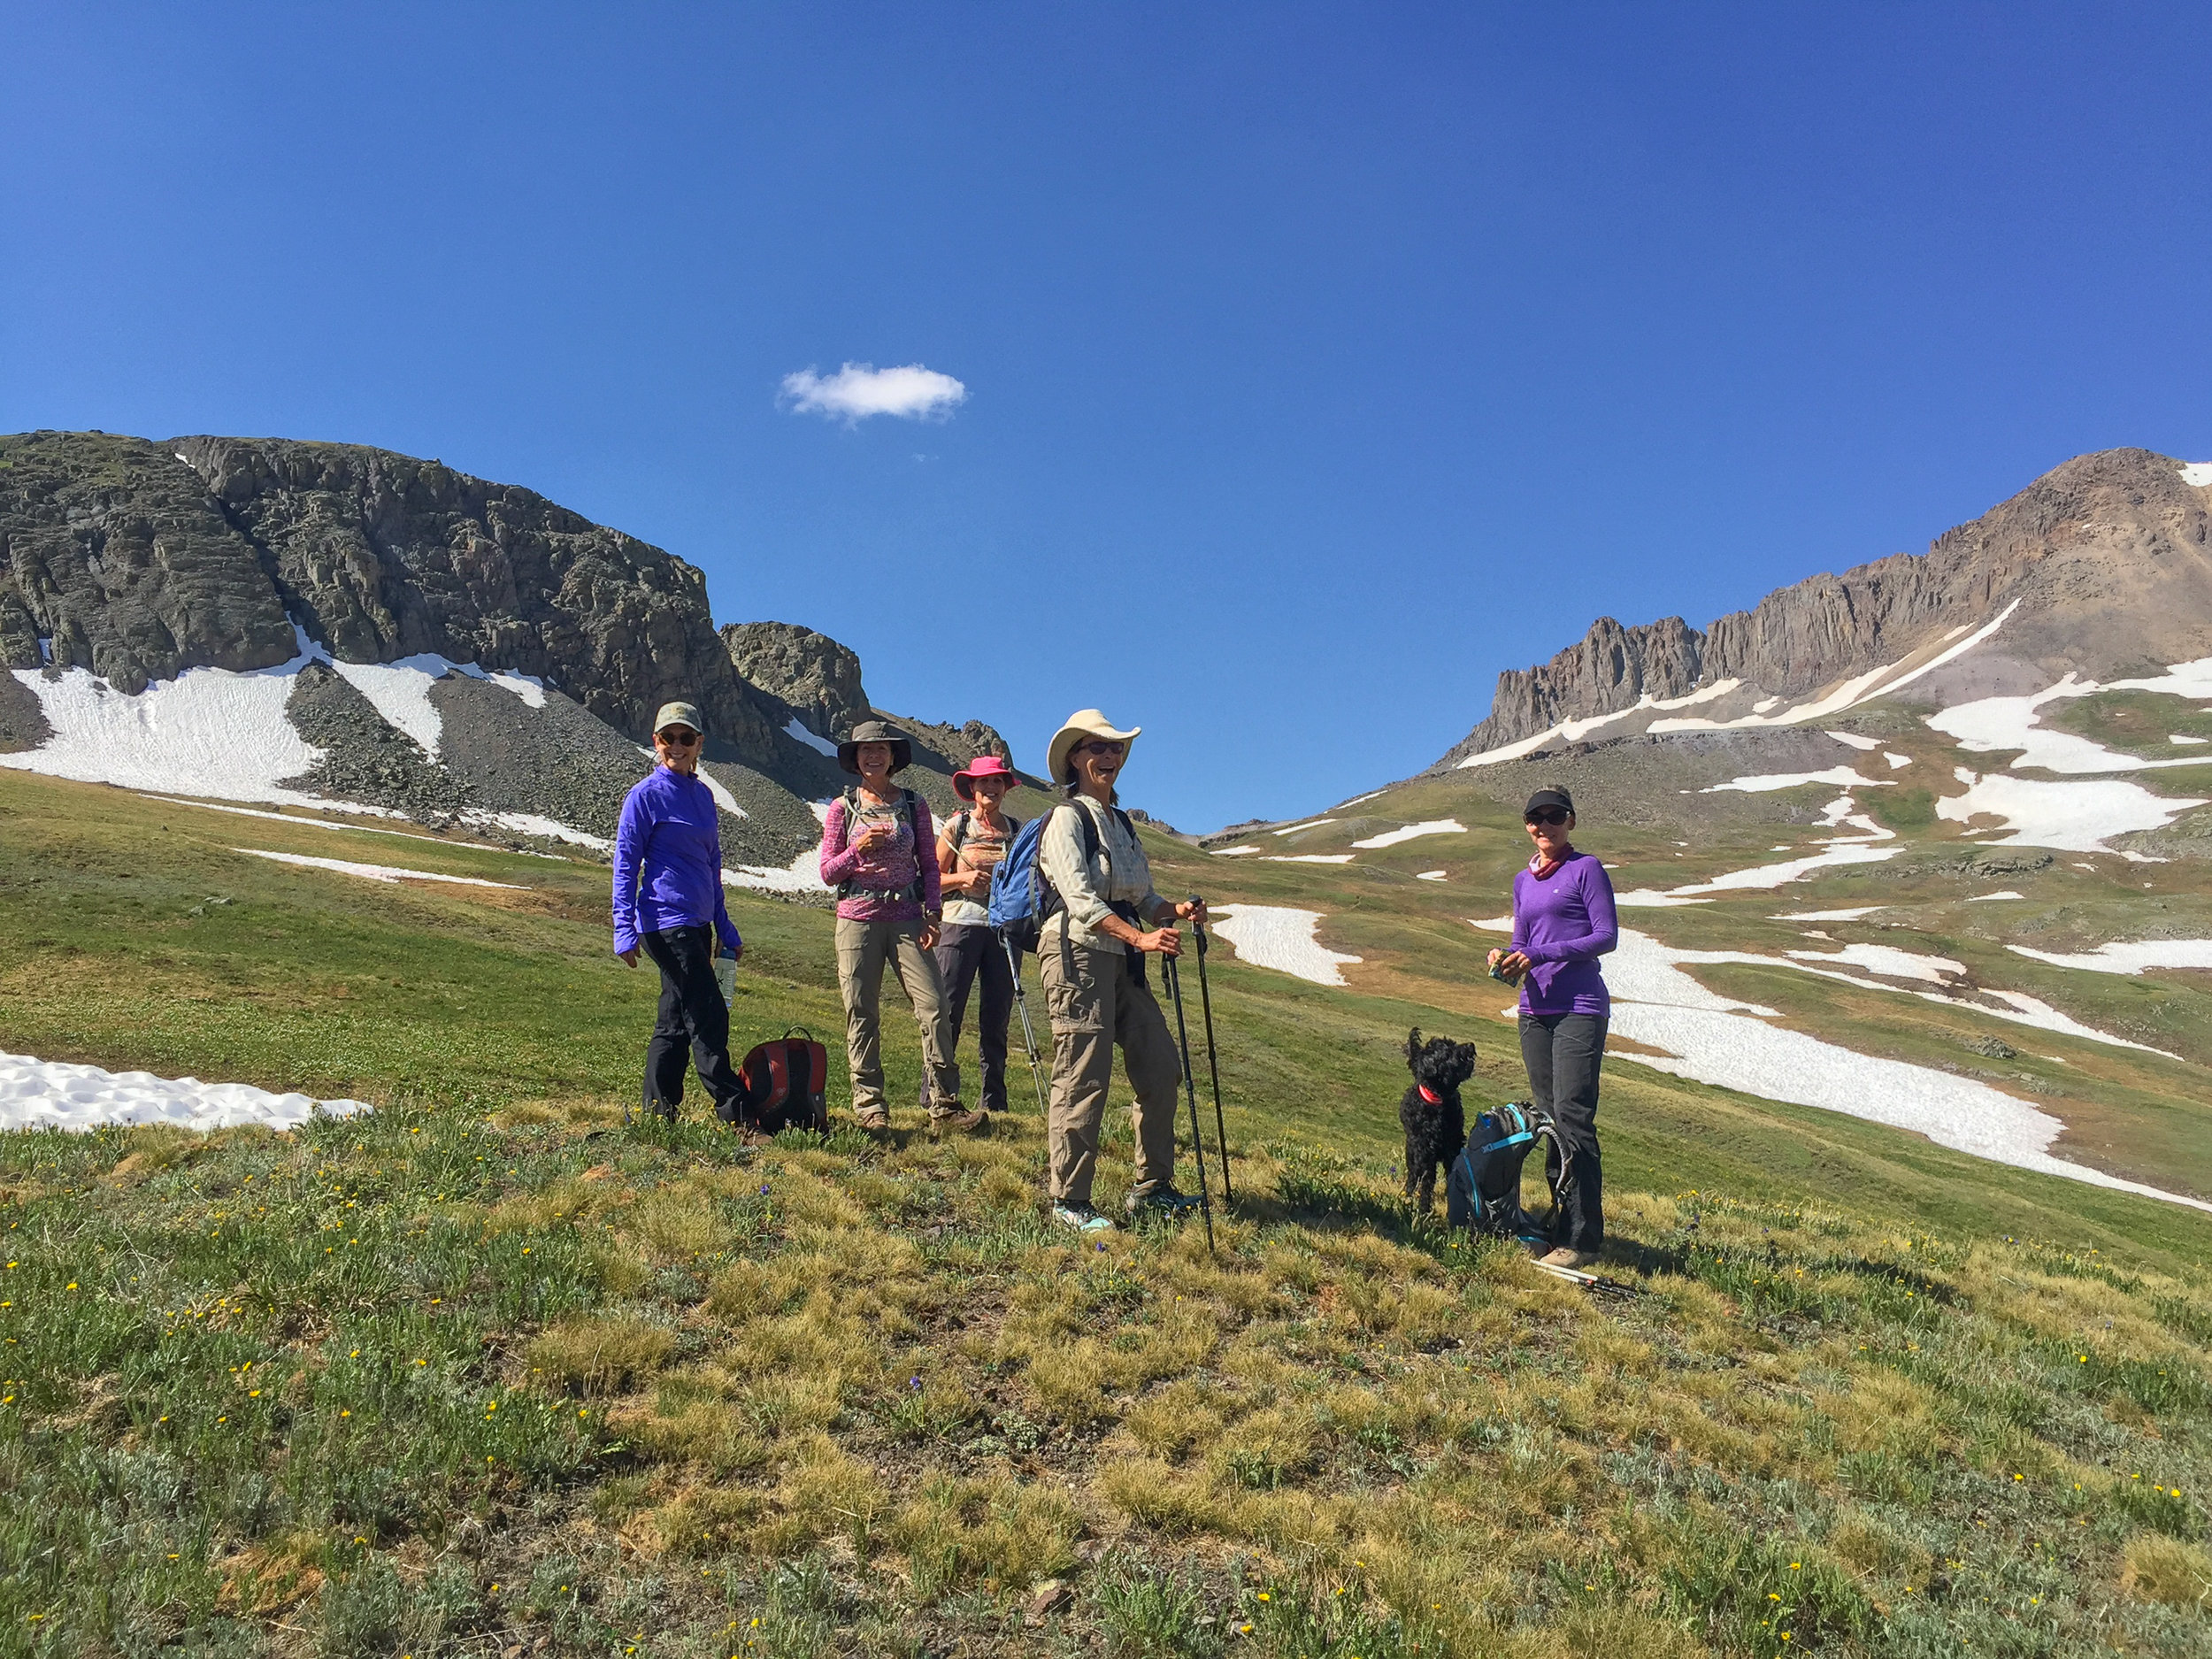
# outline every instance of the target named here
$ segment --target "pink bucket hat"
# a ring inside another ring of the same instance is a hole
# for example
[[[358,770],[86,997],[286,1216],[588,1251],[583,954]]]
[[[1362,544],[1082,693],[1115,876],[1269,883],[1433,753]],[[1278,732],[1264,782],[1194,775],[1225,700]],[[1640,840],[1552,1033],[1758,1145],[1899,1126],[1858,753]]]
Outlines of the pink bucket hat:
[[[995,756],[987,754],[978,757],[953,776],[953,788],[963,800],[973,800],[973,782],[983,778],[1003,778],[1010,784],[1019,783],[1018,776],[1008,764]]]

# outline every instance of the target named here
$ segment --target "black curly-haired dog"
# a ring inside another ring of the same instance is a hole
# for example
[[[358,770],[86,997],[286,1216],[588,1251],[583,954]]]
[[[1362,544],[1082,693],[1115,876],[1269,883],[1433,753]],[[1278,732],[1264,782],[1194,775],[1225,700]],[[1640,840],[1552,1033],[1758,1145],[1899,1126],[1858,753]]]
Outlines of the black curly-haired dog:
[[[1440,1037],[1424,1040],[1418,1026],[1411,1029],[1403,1050],[1416,1082],[1402,1096],[1399,1113],[1405,1137],[1405,1194],[1423,1214],[1432,1209],[1436,1178],[1463,1149],[1466,1133],[1459,1087],[1474,1074],[1476,1046]]]

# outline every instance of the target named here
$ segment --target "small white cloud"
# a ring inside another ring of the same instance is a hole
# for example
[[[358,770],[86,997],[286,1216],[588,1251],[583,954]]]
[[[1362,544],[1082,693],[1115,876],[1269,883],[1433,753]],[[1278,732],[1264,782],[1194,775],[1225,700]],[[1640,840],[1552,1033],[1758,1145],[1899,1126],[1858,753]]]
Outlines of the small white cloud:
[[[847,363],[833,375],[823,376],[811,367],[785,376],[781,388],[782,399],[797,412],[815,413],[851,425],[870,417],[885,414],[912,419],[942,419],[966,398],[967,389],[960,380],[918,364],[879,369],[872,365]]]

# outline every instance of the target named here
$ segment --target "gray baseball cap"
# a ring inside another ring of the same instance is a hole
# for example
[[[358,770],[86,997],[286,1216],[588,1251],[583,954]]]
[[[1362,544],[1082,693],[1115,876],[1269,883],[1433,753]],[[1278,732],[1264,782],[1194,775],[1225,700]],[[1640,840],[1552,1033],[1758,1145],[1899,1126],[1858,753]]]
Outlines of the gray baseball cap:
[[[689,702],[672,701],[661,705],[651,729],[657,733],[673,726],[686,726],[703,735],[706,728],[698,709]]]

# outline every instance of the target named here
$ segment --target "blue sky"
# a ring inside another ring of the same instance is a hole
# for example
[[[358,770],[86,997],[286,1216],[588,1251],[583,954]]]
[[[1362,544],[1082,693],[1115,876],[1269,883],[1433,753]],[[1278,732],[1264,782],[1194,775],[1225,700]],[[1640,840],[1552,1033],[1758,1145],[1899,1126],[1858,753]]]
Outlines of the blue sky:
[[[0,426],[275,434],[377,443],[534,488],[703,565],[718,619],[798,620],[854,645],[879,703],[930,719],[989,718],[1031,764],[1065,711],[1089,703],[1148,728],[1127,794],[1185,828],[1306,812],[1425,765],[1486,711],[1495,672],[1551,655],[1601,614],[1706,621],[1799,577],[1925,543],[2076,452],[2124,444],[2212,458],[2212,125],[2202,117],[2212,17],[2203,7],[1819,6],[41,6],[0,2]],[[948,419],[830,420],[778,398],[787,374],[920,364],[966,388]]]

